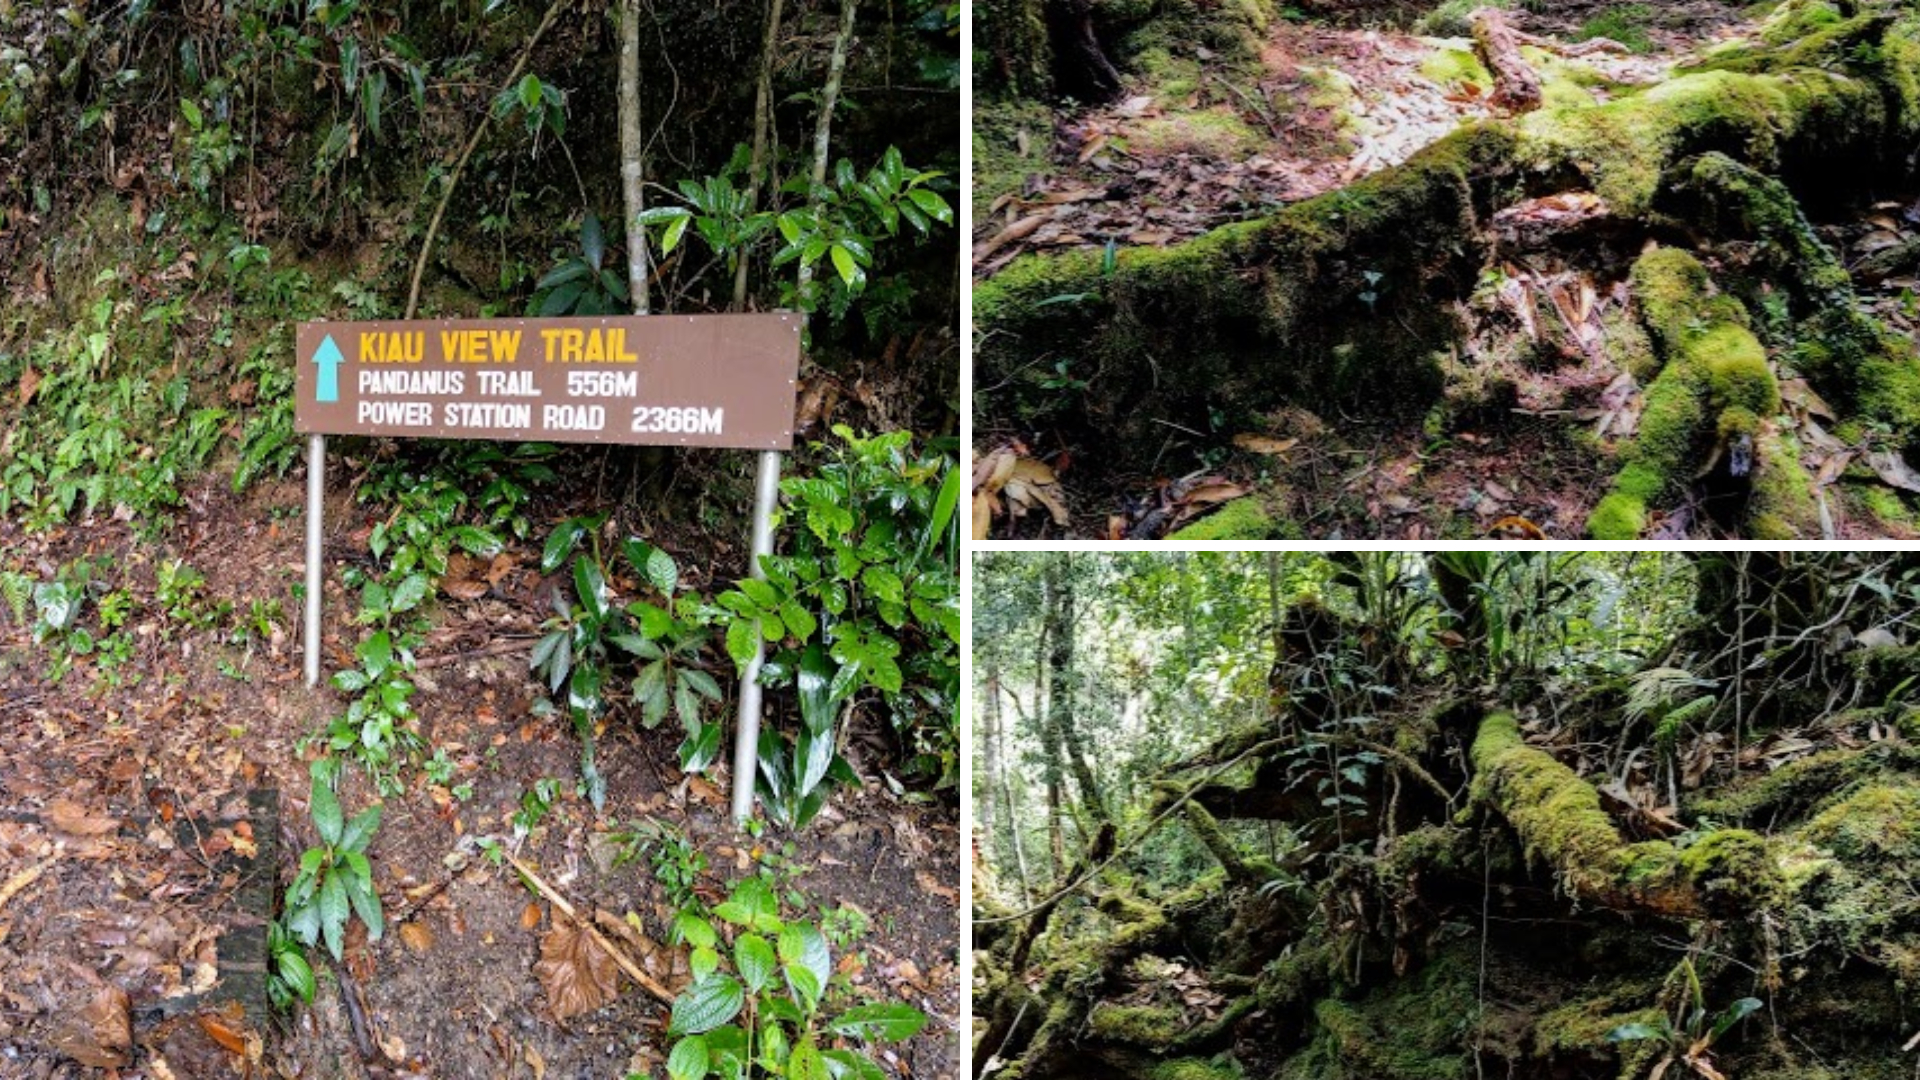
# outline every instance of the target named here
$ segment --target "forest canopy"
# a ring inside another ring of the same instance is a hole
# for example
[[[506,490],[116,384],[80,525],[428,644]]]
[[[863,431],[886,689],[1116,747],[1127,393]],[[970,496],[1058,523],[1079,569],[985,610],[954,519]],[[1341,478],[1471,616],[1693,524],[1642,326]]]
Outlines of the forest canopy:
[[[1453,1077],[1907,1077],[1914,1068],[1912,989],[1920,975],[1920,647],[1920,560],[1901,554],[1395,553],[1033,553],[981,553],[974,572],[975,1074],[1008,1080],[1099,1075],[1177,1080],[1247,1077],[1431,1080]]]

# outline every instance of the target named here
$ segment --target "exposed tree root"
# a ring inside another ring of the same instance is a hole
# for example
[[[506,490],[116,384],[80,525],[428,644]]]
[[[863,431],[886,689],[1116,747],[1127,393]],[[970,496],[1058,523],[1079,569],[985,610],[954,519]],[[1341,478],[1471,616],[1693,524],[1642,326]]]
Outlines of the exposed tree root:
[[[1340,190],[1165,250],[1125,250],[1110,264],[1098,252],[1026,256],[975,290],[977,384],[992,389],[985,410],[1101,436],[1104,446],[1153,448],[1152,421],[1260,412],[1283,404],[1351,415],[1405,418],[1429,407],[1445,389],[1443,359],[1460,344],[1458,310],[1493,259],[1492,215],[1532,197],[1590,191],[1627,235],[1667,239],[1690,234],[1696,247],[1744,249],[1753,260],[1710,282],[1702,263],[1664,254],[1633,276],[1644,322],[1655,329],[1663,362],[1648,395],[1649,428],[1624,454],[1614,499],[1593,514],[1595,536],[1638,536],[1653,509],[1710,473],[1745,496],[1737,531],[1764,537],[1821,535],[1809,479],[1770,420],[1778,408],[1762,336],[1849,418],[1886,433],[1901,450],[1920,450],[1920,367],[1911,348],[1854,307],[1846,273],[1808,228],[1797,199],[1831,197],[1836,173],[1856,183],[1909,176],[1920,122],[1920,16],[1871,3],[1841,12],[1818,0],[1789,0],[1752,47],[1717,50],[1708,63],[1659,85],[1600,104],[1543,108],[1512,120],[1468,126],[1403,163]],[[1785,286],[1797,321],[1779,328],[1715,292],[1757,304],[1764,289]],[[1713,326],[1658,336],[1661,304],[1710,317]],[[1059,357],[1090,376],[1086,395],[1068,399],[1048,380]],[[1649,286],[1686,283],[1692,298],[1649,296]]]

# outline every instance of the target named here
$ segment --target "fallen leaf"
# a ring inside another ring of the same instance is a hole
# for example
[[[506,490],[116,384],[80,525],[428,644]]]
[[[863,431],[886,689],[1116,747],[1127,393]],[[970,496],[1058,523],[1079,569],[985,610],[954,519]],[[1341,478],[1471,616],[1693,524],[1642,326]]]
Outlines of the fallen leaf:
[[[1092,136],[1084,142],[1077,158],[1079,164],[1084,164],[1090,160],[1109,145],[1109,136],[1104,133],[1100,133]]]
[[[1827,486],[1839,479],[1855,456],[1852,450],[1842,450],[1825,458],[1815,476],[1815,487]]]
[[[1247,433],[1234,435],[1232,442],[1235,446],[1243,450],[1264,455],[1284,455],[1299,444],[1299,439],[1279,439]]]
[[[434,945],[434,937],[430,928],[420,921],[415,920],[402,923],[399,929],[399,936],[408,949],[416,953],[424,953]]]
[[[992,507],[992,496],[984,491],[974,493],[972,516],[972,537],[974,541],[982,541],[988,539],[991,527]]]
[[[482,581],[467,579],[449,579],[442,582],[442,588],[445,593],[457,600],[468,601],[478,600],[486,595],[490,586]]]
[[[236,1027],[225,1018],[216,1013],[201,1013],[196,1018],[198,1024],[208,1037],[225,1049],[234,1054],[245,1055],[247,1044],[244,1029]]]
[[[538,927],[542,918],[542,911],[540,905],[536,902],[530,902],[524,907],[520,917],[520,924],[523,929],[532,930]]]
[[[30,401],[42,378],[40,374],[32,367],[28,366],[21,375],[18,386],[18,406],[24,408]]]
[[[129,1064],[132,1039],[128,994],[117,985],[107,984],[100,987],[77,1016],[64,1023],[49,1040],[57,1049],[81,1064],[101,1068],[119,1068]]]
[[[81,805],[65,798],[55,798],[46,806],[46,819],[56,830],[73,836],[96,837],[116,830],[119,825],[118,819],[92,815]]]
[[[11,899],[36,881],[54,861],[50,859],[12,875],[4,884],[0,884],[0,908],[4,908]]]
[[[958,902],[959,894],[957,890],[944,884],[932,874],[926,871],[919,871],[916,875],[916,880],[922,888],[952,902]]]
[[[1178,501],[1188,507],[1202,507],[1224,502],[1250,494],[1248,490],[1240,485],[1222,481],[1216,481],[1200,484],[1191,489]]]
[[[987,240],[975,245],[972,258],[977,262],[984,260],[1003,247],[1029,237],[1052,216],[1047,213],[1036,213],[1020,219],[1004,228]]]
[[[1493,522],[1488,528],[1488,534],[1512,533],[1523,539],[1543,540],[1547,538],[1543,530],[1528,519],[1517,516],[1508,516]]]
[[[1866,455],[1867,462],[1884,482],[1893,487],[1910,492],[1920,492],[1920,473],[1916,473],[1896,451],[1882,451]]]
[[[541,958],[532,969],[546,992],[549,1008],[555,1019],[562,1020],[597,1009],[613,999],[617,988],[618,970],[614,959],[597,945],[587,933],[573,926],[557,926],[541,938]]]

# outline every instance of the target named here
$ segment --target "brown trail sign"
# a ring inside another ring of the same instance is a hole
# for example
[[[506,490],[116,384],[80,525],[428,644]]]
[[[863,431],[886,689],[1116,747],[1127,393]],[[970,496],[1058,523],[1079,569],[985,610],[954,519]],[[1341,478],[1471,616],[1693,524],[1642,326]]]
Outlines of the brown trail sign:
[[[309,323],[298,329],[296,429],[302,433],[723,447],[786,451],[792,440],[802,316],[779,314]]]
[[[772,551],[771,518],[777,502],[780,452],[792,448],[803,315],[776,313],[682,316],[307,323],[298,328],[295,429],[309,436],[304,671],[307,687],[319,683],[325,438],[328,434],[721,447],[759,450],[752,524],[750,573],[760,576],[759,557]],[[751,814],[760,696],[757,678],[765,654],[763,646],[741,678],[735,753],[734,816],[741,821]]]

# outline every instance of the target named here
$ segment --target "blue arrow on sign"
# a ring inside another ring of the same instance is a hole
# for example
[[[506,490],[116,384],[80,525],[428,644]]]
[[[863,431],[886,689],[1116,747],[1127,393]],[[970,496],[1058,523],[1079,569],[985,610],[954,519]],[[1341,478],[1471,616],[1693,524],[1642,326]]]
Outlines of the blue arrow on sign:
[[[323,403],[336,403],[339,399],[337,371],[339,366],[344,360],[344,355],[329,334],[323,340],[314,354],[314,363],[319,367],[316,401]]]

